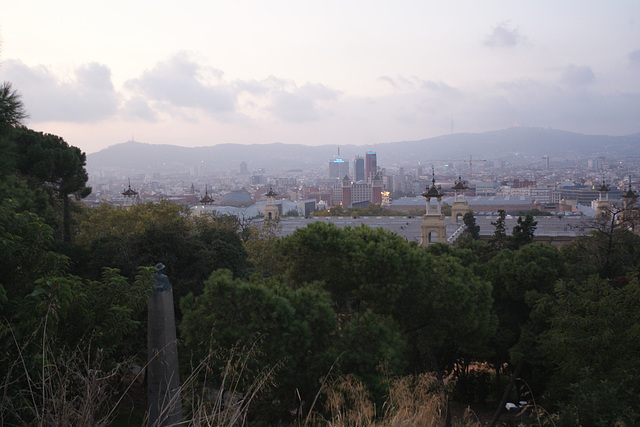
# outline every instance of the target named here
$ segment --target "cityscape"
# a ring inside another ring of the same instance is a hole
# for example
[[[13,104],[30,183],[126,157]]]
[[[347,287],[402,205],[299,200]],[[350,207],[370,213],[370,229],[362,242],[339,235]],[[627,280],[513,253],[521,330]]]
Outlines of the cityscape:
[[[385,427],[640,426],[640,4],[639,0],[514,2],[509,0],[443,2],[404,0],[390,2],[273,0],[162,2],[113,0],[105,2],[31,0],[6,2],[0,27],[0,426],[205,426]]]
[[[227,170],[206,171],[191,167],[186,170],[172,169],[168,174],[128,171],[126,177],[116,163],[94,171],[89,156],[90,183],[94,190],[83,202],[94,206],[104,203],[127,205],[164,200],[188,206],[195,214],[212,213],[233,215],[245,221],[262,222],[270,203],[276,206],[284,235],[309,223],[309,218],[335,207],[346,208],[366,208],[371,205],[379,205],[388,211],[385,219],[364,217],[334,220],[343,225],[365,224],[389,229],[412,241],[420,241],[420,218],[425,208],[424,192],[432,185],[432,179],[442,192],[442,203],[449,208],[456,201],[455,187],[458,182],[464,183],[465,208],[474,212],[481,227],[481,234],[488,238],[492,231],[491,223],[502,209],[507,213],[510,221],[524,212],[532,211],[567,219],[562,227],[541,222],[537,232],[540,238],[545,234],[553,235],[557,244],[565,244],[573,238],[588,231],[584,221],[597,217],[596,202],[604,196],[598,191],[605,184],[608,190],[605,197],[615,206],[622,206],[624,193],[638,187],[637,174],[640,169],[640,157],[617,153],[576,156],[572,158],[526,155],[487,159],[471,155],[465,158],[433,159],[426,158],[410,162],[381,163],[376,152],[361,147],[362,151],[351,159],[340,155],[340,147],[336,147],[336,153],[316,167],[297,167],[296,162],[288,161],[280,167],[258,168],[243,160]],[[450,244],[459,233],[460,221],[452,221],[446,233]],[[575,225],[568,227],[568,221],[573,221]],[[405,217],[415,217],[408,223]]]

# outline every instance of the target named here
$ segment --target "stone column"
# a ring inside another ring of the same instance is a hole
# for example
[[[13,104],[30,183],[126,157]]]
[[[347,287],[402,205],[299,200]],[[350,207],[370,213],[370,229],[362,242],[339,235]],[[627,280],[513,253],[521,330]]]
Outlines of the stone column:
[[[148,304],[148,354],[147,377],[147,406],[149,415],[148,426],[170,426],[177,425],[182,419],[182,409],[175,321],[172,288],[167,276],[161,272],[165,267],[161,262],[156,265],[157,272],[154,277],[155,281],[154,289]]]

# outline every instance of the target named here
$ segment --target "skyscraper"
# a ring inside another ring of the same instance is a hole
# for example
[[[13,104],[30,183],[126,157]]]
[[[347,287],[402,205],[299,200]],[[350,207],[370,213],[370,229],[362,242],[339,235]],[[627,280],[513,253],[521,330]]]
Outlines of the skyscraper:
[[[377,162],[376,153],[372,151],[366,152],[365,161],[365,179],[367,183],[371,183],[371,182],[377,171]]]
[[[339,158],[329,161],[329,178],[338,178],[342,179],[347,175],[349,175],[349,162]]]
[[[364,181],[365,179],[365,163],[363,158],[359,156],[357,156],[354,161],[354,168],[353,173],[354,181]]]
[[[550,167],[550,157],[548,156],[543,156],[542,159],[542,167],[545,169],[549,169]]]

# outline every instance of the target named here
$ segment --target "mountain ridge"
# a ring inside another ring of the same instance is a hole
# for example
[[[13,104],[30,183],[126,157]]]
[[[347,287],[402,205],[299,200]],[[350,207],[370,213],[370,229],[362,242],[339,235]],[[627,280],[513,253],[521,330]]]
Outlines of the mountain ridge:
[[[488,159],[508,159],[514,156],[531,157],[549,156],[556,159],[602,156],[640,156],[640,133],[622,136],[588,135],[547,128],[512,127],[504,129],[477,133],[462,133],[438,136],[421,140],[389,142],[364,145],[340,145],[340,157],[351,160],[357,155],[364,156],[367,151],[376,151],[379,166],[403,165],[408,166],[439,160],[461,161],[470,157]],[[307,146],[302,144],[287,144],[280,142],[264,144],[241,144],[227,143],[208,146],[189,147],[167,144],[155,144],[136,141],[127,141],[109,147],[98,152],[87,155],[87,168],[90,173],[102,170],[108,170],[124,172],[137,171],[141,172],[179,170],[198,167],[208,170],[231,170],[239,168],[241,162],[246,162],[250,170],[263,169],[324,168],[330,160],[337,157],[338,145]]]

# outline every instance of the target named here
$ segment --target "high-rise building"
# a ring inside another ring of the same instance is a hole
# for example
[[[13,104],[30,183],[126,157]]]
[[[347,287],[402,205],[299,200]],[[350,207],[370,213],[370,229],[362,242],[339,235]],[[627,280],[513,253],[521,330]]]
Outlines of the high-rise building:
[[[372,151],[366,152],[365,161],[365,179],[367,183],[370,183],[377,172],[377,160],[376,153]]]
[[[364,181],[365,179],[365,165],[364,158],[357,156],[354,161],[354,165],[353,176],[355,181]]]
[[[549,169],[550,167],[550,157],[548,156],[543,156],[542,159],[542,167],[545,169]]]
[[[244,161],[240,163],[240,174],[243,175],[248,175],[249,173],[248,167],[246,161],[245,163]]]
[[[338,158],[329,161],[329,178],[337,178],[341,179],[349,175],[349,162],[344,160],[340,158]]]
[[[348,176],[345,176],[342,182],[342,205],[344,208],[349,207],[351,206],[352,202],[351,192],[352,184],[348,178]]]

